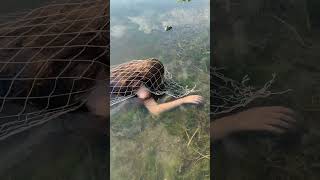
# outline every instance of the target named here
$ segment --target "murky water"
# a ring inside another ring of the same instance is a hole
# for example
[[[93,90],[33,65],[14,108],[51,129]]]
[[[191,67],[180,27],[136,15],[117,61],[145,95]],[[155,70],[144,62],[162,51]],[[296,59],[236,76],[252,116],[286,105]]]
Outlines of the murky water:
[[[153,118],[137,99],[132,99],[112,108],[111,127],[111,179],[168,179],[209,179],[209,133],[205,130],[209,125],[209,16],[209,0],[204,0],[181,3],[174,0],[157,1],[137,0],[132,1],[126,0],[121,1],[111,0],[111,64],[114,65],[136,59],[144,59],[152,57],[159,59],[168,69],[178,83],[192,87],[196,84],[197,94],[204,96],[207,101],[201,107],[189,106],[184,106],[169,112],[165,113],[158,118]],[[166,101],[171,100],[165,97],[158,101]],[[168,32],[164,29],[169,26],[173,27]]]

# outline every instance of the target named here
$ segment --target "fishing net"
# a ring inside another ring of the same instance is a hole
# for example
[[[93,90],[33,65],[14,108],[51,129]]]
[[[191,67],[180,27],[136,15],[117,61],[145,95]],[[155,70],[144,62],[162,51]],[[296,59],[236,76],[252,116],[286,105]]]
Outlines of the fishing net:
[[[257,88],[247,84],[250,79],[247,75],[243,77],[241,82],[234,80],[225,76],[221,73],[221,69],[217,68],[213,68],[211,71],[211,79],[212,77],[211,84],[212,84],[211,95],[213,99],[211,102],[211,115],[216,116],[222,114],[231,112],[239,108],[246,106],[253,101],[258,98],[265,98],[271,95],[279,94],[283,94],[291,90],[291,89],[280,92],[272,92],[270,89],[276,78],[276,74],[272,74],[272,79],[265,83],[265,85],[261,88]]]
[[[104,0],[88,0],[85,1],[51,2],[39,8],[25,12],[7,16],[0,24],[0,140],[1,140],[31,127],[45,123],[49,120],[66,113],[77,109],[84,104],[89,93],[93,90],[98,72],[102,71],[107,73],[109,52],[109,17],[108,1]]]
[[[111,67],[110,80],[110,105],[112,106],[133,97],[135,97],[138,90],[141,86],[145,86],[150,92],[156,95],[163,95],[165,94],[175,98],[179,98],[187,95],[194,92],[195,87],[189,89],[188,86],[182,86],[177,83],[173,78],[170,72],[167,71],[167,70],[159,60],[152,58],[144,60],[133,60],[129,62],[114,66]]]

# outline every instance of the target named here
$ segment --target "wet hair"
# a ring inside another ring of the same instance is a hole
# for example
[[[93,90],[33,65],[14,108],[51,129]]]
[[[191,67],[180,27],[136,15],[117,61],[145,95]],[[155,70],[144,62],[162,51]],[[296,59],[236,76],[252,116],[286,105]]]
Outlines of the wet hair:
[[[164,80],[165,69],[162,63],[158,60],[154,58],[150,58],[143,60],[135,60],[119,65],[114,68],[111,68],[110,91],[111,95],[122,96],[129,96],[134,94],[140,87],[144,85],[151,93],[153,97],[157,97],[157,92],[163,91],[165,90],[165,86],[163,82]]]
[[[1,89],[0,93],[1,97],[22,97],[20,98],[13,98],[17,102],[23,103],[28,101],[41,107],[53,108],[70,104],[77,101],[87,94],[94,86],[98,73],[102,71],[109,75],[108,63],[109,55],[109,0],[91,0],[80,3],[53,4],[36,9],[14,22],[0,24],[0,78],[2,78],[0,82]],[[29,99],[27,97],[39,97]]]

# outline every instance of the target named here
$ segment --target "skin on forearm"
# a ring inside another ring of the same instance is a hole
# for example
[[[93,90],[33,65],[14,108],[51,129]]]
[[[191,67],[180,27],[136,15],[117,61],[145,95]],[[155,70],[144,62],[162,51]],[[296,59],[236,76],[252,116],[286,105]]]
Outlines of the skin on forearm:
[[[236,131],[236,126],[234,123],[234,121],[233,116],[227,116],[222,118],[221,118],[214,121],[210,123],[210,127],[211,141],[216,141],[222,139],[226,137],[232,133]]]
[[[109,110],[108,103],[109,101],[108,97],[109,97],[106,90],[108,89],[107,84],[105,81],[106,78],[106,74],[102,71],[100,71],[97,76],[97,80],[93,91],[89,94],[86,104],[86,105],[90,112],[98,116],[105,117],[109,117]]]
[[[235,132],[246,131],[264,131],[269,132],[275,134],[281,134],[285,132],[290,129],[294,129],[296,121],[295,116],[295,112],[291,109],[279,106],[270,106],[268,107],[261,107],[251,108],[233,115],[224,117],[220,119],[215,120],[211,125],[211,129],[210,129],[213,140],[221,139]]]
[[[183,104],[184,103],[182,99],[178,99],[170,102],[159,104],[152,98],[150,98],[143,101],[145,106],[152,115],[157,116],[161,114],[163,112],[165,112],[175,108]]]

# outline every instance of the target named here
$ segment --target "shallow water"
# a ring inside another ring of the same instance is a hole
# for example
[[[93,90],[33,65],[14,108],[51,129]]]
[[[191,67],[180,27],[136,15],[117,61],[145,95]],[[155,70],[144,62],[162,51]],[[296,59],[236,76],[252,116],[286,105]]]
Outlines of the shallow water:
[[[178,39],[177,35],[182,36],[188,31],[189,34],[185,34],[185,38],[189,38],[191,40],[196,34],[195,30],[209,31],[209,1],[206,0],[192,1],[188,3],[178,3],[174,0],[154,1],[141,0],[127,1],[126,0],[118,1],[113,0],[111,3],[111,62],[112,65],[135,59],[140,59],[148,57],[158,57],[163,55],[163,51],[169,50],[165,46],[173,41]],[[165,31],[165,26],[173,26],[172,31]],[[161,59],[161,61],[171,61],[168,59]],[[203,45],[208,44],[208,42],[203,42]]]
[[[189,106],[184,106],[164,114],[157,118],[152,118],[145,108],[139,104],[138,100],[132,99],[116,107],[112,107],[111,128],[111,179],[209,179],[209,134],[205,130],[209,125],[209,100],[201,107]],[[196,84],[197,93],[209,99],[209,0],[192,1],[187,3],[180,3],[174,0],[156,1],[136,0],[132,1],[124,0],[111,0],[111,64],[114,65],[136,59],[144,59],[152,57],[159,59],[168,69],[178,83],[192,87]],[[165,26],[172,26],[171,30],[165,32]],[[171,100],[165,97],[159,101],[166,101]]]

